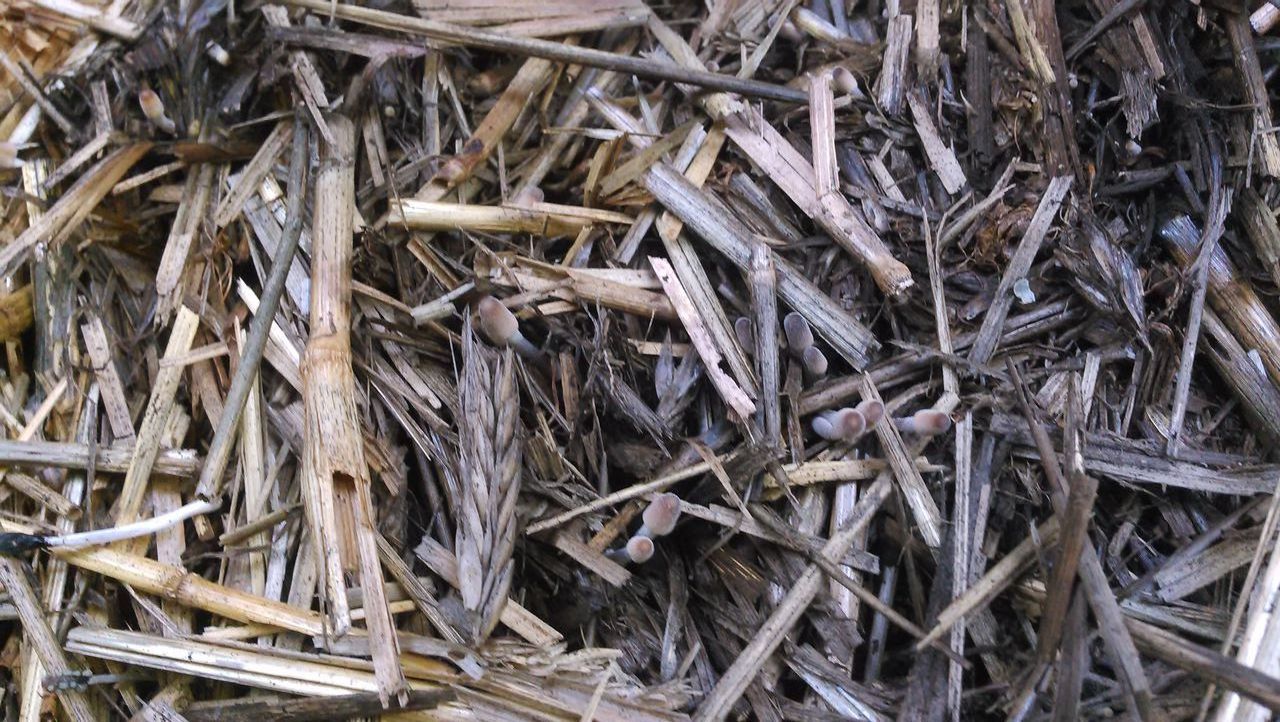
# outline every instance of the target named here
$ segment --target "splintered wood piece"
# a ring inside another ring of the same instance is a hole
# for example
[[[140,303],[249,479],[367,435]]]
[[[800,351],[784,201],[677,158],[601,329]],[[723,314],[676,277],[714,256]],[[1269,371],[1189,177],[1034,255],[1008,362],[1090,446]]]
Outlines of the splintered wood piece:
[[[15,239],[4,246],[0,253],[0,276],[7,276],[13,273],[39,241],[59,241],[78,227],[112,188],[151,148],[150,144],[140,143],[122,147],[109,155],[80,176],[79,180],[50,208]]]
[[[176,396],[183,374],[183,367],[175,365],[161,368],[152,389],[134,447],[132,457],[116,507],[115,521],[118,526],[139,520],[144,498],[169,419],[175,408]],[[165,352],[165,358],[175,358],[187,353],[193,343],[199,324],[199,316],[184,306],[180,306],[174,320]],[[123,543],[121,548],[139,553],[144,550],[149,540],[145,538]]]
[[[1014,299],[1012,293],[1014,284],[1026,276],[1073,182],[1072,176],[1060,176],[1053,179],[1046,190],[1026,230],[1001,278],[977,336],[969,353],[969,360],[976,364],[984,365],[990,362],[1002,333],[1006,317]]]
[[[751,247],[755,241],[752,233],[725,208],[722,202],[692,184],[669,164],[657,162],[644,176],[645,186],[657,199],[699,236],[742,270],[749,269]],[[869,353],[878,346],[872,334],[793,267],[774,254],[779,296],[807,320],[814,329],[839,353],[856,368],[865,367]],[[633,119],[595,94],[588,94],[588,98],[610,123],[627,132],[639,132],[640,128]]]
[[[879,106],[887,115],[896,116],[901,113],[903,98],[906,91],[908,64],[911,46],[913,21],[911,15],[901,14],[888,19],[881,71],[874,86]]]
[[[912,461],[913,457],[894,423],[877,423],[875,431],[888,463],[924,540],[929,549],[937,555],[942,543],[942,522],[941,513],[918,469]],[[863,399],[884,403],[872,380],[867,376],[864,380]]]
[[[721,356],[674,271],[666,260],[649,256],[649,262],[663,285],[693,344],[703,361],[705,371],[727,406],[733,410],[743,420],[750,418],[756,411],[755,403],[741,387],[720,368]]]
[[[351,631],[350,612],[346,601],[344,573],[357,573],[365,596],[366,627],[374,641],[373,651],[379,693],[385,703],[407,690],[392,619],[386,603],[376,542],[370,473],[365,457],[351,356],[351,260],[353,252],[354,168],[356,146],[353,122],[343,115],[329,115],[327,121],[335,142],[323,144],[316,181],[313,223],[310,333],[301,368],[304,407],[303,494],[313,541],[322,568],[332,634],[341,637]]]
[[[156,289],[159,297],[160,315],[165,318],[174,311],[182,299],[181,277],[187,264],[187,258],[206,218],[206,214],[211,198],[215,167],[211,164],[202,164],[196,172],[190,173],[183,194],[183,199],[178,208],[156,275]]]
[[[934,171],[938,176],[948,193],[955,194],[962,190],[967,183],[967,179],[953,150],[941,138],[929,107],[917,92],[908,92],[906,96],[912,115],[912,120],[925,152]]]

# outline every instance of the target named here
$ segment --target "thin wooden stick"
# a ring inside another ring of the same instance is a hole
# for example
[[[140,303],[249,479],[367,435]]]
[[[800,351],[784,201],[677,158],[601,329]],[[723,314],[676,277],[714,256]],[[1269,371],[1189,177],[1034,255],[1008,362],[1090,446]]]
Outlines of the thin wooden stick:
[[[1042,197],[1034,215],[1002,276],[991,305],[970,351],[969,358],[973,363],[984,365],[990,361],[998,343],[1008,311],[1013,302],[1012,291],[1014,283],[1026,275],[1073,182],[1073,176],[1060,176],[1053,179]]]
[[[1081,555],[1079,575],[1107,644],[1132,700],[1133,711],[1144,720],[1154,719],[1153,701],[1150,686],[1133,641],[1124,625],[1124,620],[1115,596],[1108,584],[1106,574],[1094,550],[1086,546]],[[1065,517],[1068,489],[1051,442],[1046,431],[1036,418],[1029,392],[1023,384],[1020,374],[1011,359],[1006,359],[1006,367],[1014,382],[1019,402],[1031,431],[1048,483],[1051,500],[1057,514]]]
[[[448,43],[612,70],[645,78],[675,82],[784,102],[803,103],[808,99],[804,92],[762,82],[680,67],[672,64],[536,39],[519,38],[472,28],[431,21],[383,11],[369,9],[346,3],[335,4],[322,0],[286,0],[286,4],[311,10],[327,16],[417,35]]]
[[[197,484],[196,495],[209,500],[219,497],[223,474],[232,452],[241,415],[252,388],[285,287],[292,260],[298,247],[304,220],[303,216],[308,142],[306,125],[299,116],[293,124],[293,152],[291,157],[287,222],[257,308],[251,321],[247,339],[241,351],[241,359],[224,400],[223,412],[220,416]]]

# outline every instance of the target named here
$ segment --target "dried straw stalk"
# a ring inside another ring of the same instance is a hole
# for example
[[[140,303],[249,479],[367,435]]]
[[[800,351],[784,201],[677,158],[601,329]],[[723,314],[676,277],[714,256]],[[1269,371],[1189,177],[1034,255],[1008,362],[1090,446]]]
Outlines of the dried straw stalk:
[[[341,114],[325,118],[335,143],[323,143],[316,183],[312,243],[311,327],[301,369],[304,405],[303,496],[315,550],[320,561],[331,632],[341,637],[351,630],[351,618],[345,590],[344,573],[358,573],[365,600],[366,625],[372,638],[379,693],[385,703],[406,690],[393,623],[386,601],[377,549],[370,476],[365,457],[352,363],[350,334],[351,278],[353,235],[355,134],[353,122]]]

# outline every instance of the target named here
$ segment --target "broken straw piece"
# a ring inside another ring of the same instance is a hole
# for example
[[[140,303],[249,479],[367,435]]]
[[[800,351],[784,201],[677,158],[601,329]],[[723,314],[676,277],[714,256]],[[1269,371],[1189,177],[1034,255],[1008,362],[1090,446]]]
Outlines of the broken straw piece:
[[[637,535],[628,540],[627,544],[621,548],[608,550],[604,553],[611,560],[621,564],[631,563],[642,564],[652,558],[655,552],[655,544],[651,538]]]
[[[532,359],[540,356],[540,351],[520,333],[518,321],[513,313],[497,299],[491,296],[485,296],[479,302],[477,312],[481,331],[494,345],[511,347],[522,356]]]
[[[680,515],[680,499],[675,493],[664,493],[656,497],[642,513],[643,523],[635,536],[642,537],[656,538],[669,534],[675,527]]]

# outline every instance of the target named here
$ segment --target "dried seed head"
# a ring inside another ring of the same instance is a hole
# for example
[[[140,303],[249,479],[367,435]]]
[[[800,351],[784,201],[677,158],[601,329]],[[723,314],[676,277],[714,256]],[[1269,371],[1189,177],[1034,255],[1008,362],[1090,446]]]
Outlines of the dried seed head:
[[[655,550],[655,545],[652,539],[648,537],[636,536],[627,541],[626,548],[627,556],[631,562],[638,564],[643,564],[653,557]]]
[[[918,434],[924,436],[931,436],[945,433],[950,429],[952,422],[950,416],[943,412],[930,409],[923,409],[907,418],[895,419],[895,424],[904,432]]]
[[[736,338],[739,344],[745,349],[753,349],[755,344],[754,339],[753,328],[751,319],[744,317],[738,317],[734,323],[734,329]]]
[[[495,345],[505,346],[510,344],[513,337],[519,333],[518,322],[514,314],[503,304],[493,296],[485,296],[479,301],[477,312],[482,333]]]
[[[828,361],[824,353],[816,347],[811,346],[804,350],[802,356],[802,361],[806,370],[812,379],[816,379],[821,378],[826,375],[828,368]]]
[[[784,317],[783,326],[789,348],[794,354],[799,355],[803,354],[805,350],[813,346],[814,342],[813,335],[808,323],[799,312],[791,312]]]
[[[637,535],[654,538],[664,536],[670,533],[675,527],[680,515],[680,499],[675,493],[665,493],[656,497],[648,506],[642,514],[643,525]]]
[[[874,428],[884,416],[885,408],[882,402],[872,399],[867,399],[860,402],[855,408],[864,417],[866,424],[866,430],[868,431]]]

